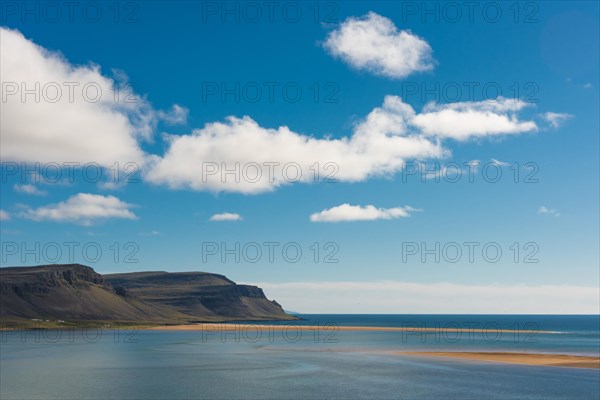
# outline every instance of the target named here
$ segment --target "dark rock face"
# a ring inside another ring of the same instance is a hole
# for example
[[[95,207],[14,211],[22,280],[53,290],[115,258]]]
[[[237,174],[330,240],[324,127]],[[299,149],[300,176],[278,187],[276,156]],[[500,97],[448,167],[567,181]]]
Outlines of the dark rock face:
[[[280,305],[267,299],[262,290],[258,287],[246,285],[239,285],[221,275],[198,272],[175,273],[159,272],[142,272],[136,273],[105,275],[105,279],[118,289],[123,287],[127,292],[145,302],[171,307],[182,313],[196,318],[209,317],[214,318],[268,320],[295,319],[284,312]]]
[[[92,268],[78,264],[69,264],[67,265],[49,265],[32,268],[13,267],[0,269],[0,289],[3,291],[13,291],[21,295],[34,294],[49,293],[55,288],[67,285],[72,287],[76,287],[80,285],[93,284],[102,286],[110,290],[110,284],[104,282],[101,275],[95,272]]]
[[[161,323],[182,323],[194,321],[239,320],[266,320],[295,319],[283,311],[279,304],[268,300],[261,289],[257,287],[237,284],[221,275],[199,272],[180,273],[148,272],[117,274],[102,276],[89,267],[78,264],[48,265],[33,267],[20,267],[0,268],[0,319],[5,320],[32,319],[54,319],[84,321],[115,321]]]

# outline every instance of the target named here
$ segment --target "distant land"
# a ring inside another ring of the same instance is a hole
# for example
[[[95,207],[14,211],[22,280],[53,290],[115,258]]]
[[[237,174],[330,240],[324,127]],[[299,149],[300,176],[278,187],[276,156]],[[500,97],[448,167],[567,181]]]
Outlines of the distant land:
[[[57,264],[28,267],[0,267],[0,322],[7,325],[37,322],[57,325],[111,323],[160,325],[226,321],[293,320],[298,318],[287,314],[277,302],[268,300],[260,287],[238,284],[221,275],[203,272],[140,272],[100,275],[88,266],[77,264]]]

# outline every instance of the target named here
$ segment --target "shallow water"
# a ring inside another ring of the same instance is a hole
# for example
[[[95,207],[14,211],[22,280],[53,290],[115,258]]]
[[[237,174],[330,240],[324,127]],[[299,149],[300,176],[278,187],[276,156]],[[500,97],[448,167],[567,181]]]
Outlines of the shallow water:
[[[599,340],[595,316],[578,323],[559,317],[540,317],[541,327],[552,326],[552,331],[570,333],[534,335],[532,343],[515,341],[511,335],[495,340],[467,336],[457,340],[441,335],[436,336],[406,335],[401,332],[337,331],[329,327],[318,335],[306,333],[299,335],[292,327],[285,335],[280,331],[255,330],[218,332],[211,330],[191,332],[87,330],[2,333],[0,358],[0,398],[5,399],[277,399],[433,399],[597,399],[600,392],[600,374],[598,370],[551,367],[523,366],[386,354],[391,351],[436,349],[502,351],[556,352],[598,355]],[[306,316],[304,323],[366,325],[364,316]],[[378,316],[378,326],[397,326],[402,316]],[[436,316],[412,316],[433,326]],[[468,320],[453,315],[452,320],[460,324]],[[486,316],[476,321],[488,321]]]

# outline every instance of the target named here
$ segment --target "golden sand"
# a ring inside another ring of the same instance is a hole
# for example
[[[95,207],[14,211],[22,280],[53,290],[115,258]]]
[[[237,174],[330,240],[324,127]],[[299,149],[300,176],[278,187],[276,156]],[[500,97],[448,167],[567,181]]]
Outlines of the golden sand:
[[[412,326],[401,327],[354,326],[322,325],[294,325],[290,324],[286,325],[251,324],[221,323],[201,323],[199,324],[177,325],[154,326],[146,329],[153,330],[178,331],[231,330],[261,329],[271,331],[295,330],[306,331],[313,331],[317,330],[326,331],[355,331],[418,332],[477,332],[484,332],[488,333],[501,332],[516,332],[531,333],[531,330],[521,330],[499,329],[463,328],[443,327],[437,328],[429,327],[410,327]],[[541,333],[553,333],[551,332],[538,332]]]
[[[600,369],[600,357],[563,355],[557,354],[512,353],[492,352],[397,352],[393,354],[402,355],[410,355],[430,357],[444,357],[449,358],[493,362],[527,365],[547,366],[581,368],[589,368]]]

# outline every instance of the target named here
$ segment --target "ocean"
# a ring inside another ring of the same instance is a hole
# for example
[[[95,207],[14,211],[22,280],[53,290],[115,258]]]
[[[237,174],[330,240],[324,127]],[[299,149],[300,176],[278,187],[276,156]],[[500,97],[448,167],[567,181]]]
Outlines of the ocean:
[[[292,327],[273,329],[260,325],[217,329],[213,326],[197,331],[152,331],[109,327],[85,330],[2,332],[0,344],[0,399],[356,399],[598,399],[600,395],[600,371],[596,369],[517,365],[445,358],[436,358],[394,353],[408,351],[471,351],[544,353],[600,356],[600,316],[448,315],[299,315],[304,319],[293,324],[319,327],[310,331],[302,331]],[[337,328],[342,326],[403,327],[406,331],[349,331]],[[426,332],[411,330],[412,327],[435,328]]]

